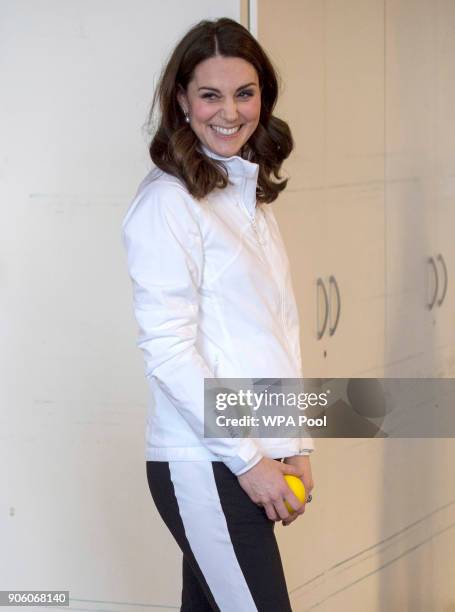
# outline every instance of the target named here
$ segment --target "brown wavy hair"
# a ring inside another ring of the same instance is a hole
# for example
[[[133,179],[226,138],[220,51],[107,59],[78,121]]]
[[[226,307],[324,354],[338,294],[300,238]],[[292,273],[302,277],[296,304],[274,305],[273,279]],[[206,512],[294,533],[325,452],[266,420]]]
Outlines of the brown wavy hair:
[[[228,174],[222,161],[208,157],[198,148],[199,138],[185,120],[176,95],[180,86],[186,91],[198,63],[215,56],[234,57],[242,58],[251,64],[257,71],[261,93],[261,110],[258,126],[239,152],[241,156],[259,165],[257,192],[257,203],[268,203],[274,201],[289,181],[278,174],[282,164],[292,151],[294,144],[291,132],[287,123],[272,114],[278,97],[278,80],[277,73],[265,52],[249,31],[237,22],[228,18],[220,18],[214,21],[204,20],[193,26],[179,42],[162,70],[153,98],[147,126],[153,125],[153,113],[158,101],[160,109],[160,118],[149,148],[150,157],[156,166],[184,182],[190,194],[198,200],[204,197],[215,188],[225,188],[228,183]],[[272,175],[281,181],[277,182],[272,179]]]

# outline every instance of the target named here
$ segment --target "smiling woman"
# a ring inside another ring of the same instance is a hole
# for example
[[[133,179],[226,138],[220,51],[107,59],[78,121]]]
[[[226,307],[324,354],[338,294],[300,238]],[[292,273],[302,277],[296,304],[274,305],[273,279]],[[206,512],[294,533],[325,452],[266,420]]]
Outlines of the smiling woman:
[[[237,154],[260,165],[257,199],[260,204],[274,201],[287,184],[287,179],[282,179],[279,173],[283,160],[287,158],[293,149],[293,140],[288,124],[272,114],[279,93],[276,73],[268,57],[252,35],[241,24],[223,17],[215,22],[203,21],[192,28],[177,45],[162,72],[153,99],[148,122],[154,134],[149,147],[150,156],[157,167],[181,179],[193,197],[201,199],[216,187],[226,187],[227,177],[223,165],[205,155],[198,143],[202,143],[217,154],[226,157]],[[157,104],[160,111],[159,123],[156,127],[153,117]]]
[[[309,455],[314,442],[300,430],[287,438],[265,438],[206,435],[206,427],[214,416],[213,407],[204,399],[204,379],[268,379],[301,377],[298,311],[293,292],[288,259],[272,207],[267,205],[285,188],[287,180],[276,183],[282,162],[293,148],[289,125],[272,114],[277,96],[277,77],[264,51],[247,30],[234,21],[226,18],[198,23],[179,42],[163,72],[153,103],[159,100],[161,116],[149,150],[155,166],[142,181],[122,223],[133,287],[135,312],[151,395],[148,411],[146,439],[146,470],[149,488],[158,511],[182,551],[182,612],[290,612],[291,607],[274,530],[275,521],[289,525],[305,512],[305,502],[296,497],[283,476],[289,473],[300,478],[309,494],[313,487]],[[247,428],[255,429],[246,405],[244,422]]]

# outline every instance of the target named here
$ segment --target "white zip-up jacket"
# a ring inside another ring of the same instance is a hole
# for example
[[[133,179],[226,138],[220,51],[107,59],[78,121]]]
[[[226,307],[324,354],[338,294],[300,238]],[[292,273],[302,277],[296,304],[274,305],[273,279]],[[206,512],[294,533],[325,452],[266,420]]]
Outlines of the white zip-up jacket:
[[[204,438],[204,378],[302,378],[298,314],[291,282],[289,263],[276,219],[270,204],[256,206],[256,190],[259,165],[235,155],[226,159],[200,144],[206,155],[224,162],[231,183],[224,189],[216,188],[200,202],[190,195],[183,181],[154,167],[141,183],[122,223],[122,238],[127,251],[128,267],[133,286],[134,312],[139,328],[138,346],[142,349],[150,392],[147,411],[146,444],[146,460],[170,461],[183,460],[222,460],[234,474],[240,475],[255,465],[263,456],[277,458],[311,453],[314,447],[311,437],[295,438]]]

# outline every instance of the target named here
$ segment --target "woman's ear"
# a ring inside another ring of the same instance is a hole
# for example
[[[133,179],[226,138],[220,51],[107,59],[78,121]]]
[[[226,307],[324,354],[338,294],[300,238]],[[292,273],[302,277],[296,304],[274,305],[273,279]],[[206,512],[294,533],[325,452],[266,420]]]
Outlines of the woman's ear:
[[[186,94],[181,86],[179,85],[177,90],[176,97],[181,109],[183,113],[188,113],[189,107],[187,98]]]

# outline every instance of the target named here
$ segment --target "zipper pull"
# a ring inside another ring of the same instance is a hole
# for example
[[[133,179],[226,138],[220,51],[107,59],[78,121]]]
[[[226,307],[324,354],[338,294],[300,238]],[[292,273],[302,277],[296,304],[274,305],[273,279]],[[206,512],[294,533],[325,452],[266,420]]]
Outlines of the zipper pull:
[[[267,243],[266,242],[262,236],[258,228],[257,222],[255,217],[250,217],[252,226],[254,231],[256,235],[256,237],[260,245],[263,246]]]

